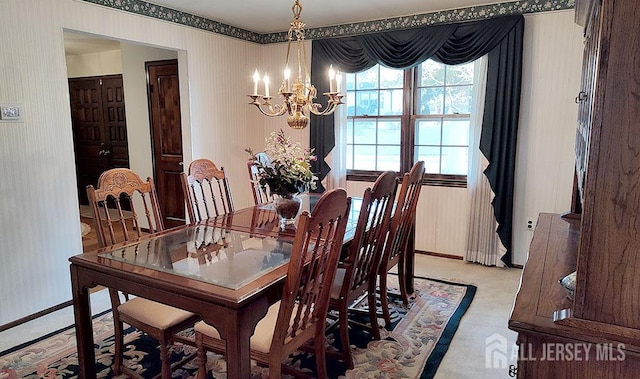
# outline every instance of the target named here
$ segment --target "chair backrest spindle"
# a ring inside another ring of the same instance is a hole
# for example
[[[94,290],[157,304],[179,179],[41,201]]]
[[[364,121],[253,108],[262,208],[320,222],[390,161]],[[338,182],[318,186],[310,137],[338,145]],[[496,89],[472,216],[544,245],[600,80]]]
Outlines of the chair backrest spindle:
[[[123,168],[115,168],[104,172],[100,175],[96,189],[92,185],[87,186],[87,193],[93,213],[94,223],[100,247],[107,246],[141,237],[145,228],[150,233],[155,233],[164,230],[155,188],[152,178],[148,178],[145,183],[138,175],[129,169]],[[143,205],[147,225],[141,225],[136,208],[136,202],[134,196],[139,197],[138,201]]]
[[[303,342],[323,333],[331,286],[336,270],[346,227],[351,200],[343,189],[336,189],[327,192],[319,199],[311,215],[306,211],[301,215],[293,245],[282,301],[279,312],[271,348],[286,352],[294,352]]]
[[[190,223],[196,223],[200,221],[226,214],[232,212],[234,209],[229,182],[223,167],[218,168],[213,162],[207,159],[197,159],[190,164],[187,173],[182,173],[181,176]]]

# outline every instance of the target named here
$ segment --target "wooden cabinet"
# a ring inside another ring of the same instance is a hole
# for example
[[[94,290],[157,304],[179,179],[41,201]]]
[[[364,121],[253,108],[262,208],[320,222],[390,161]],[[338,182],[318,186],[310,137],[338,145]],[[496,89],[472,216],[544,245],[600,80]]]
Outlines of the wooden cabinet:
[[[640,0],[576,0],[576,21],[585,27],[585,45],[581,89],[577,99],[579,106],[576,140],[576,179],[582,211],[581,219],[576,221],[563,219],[556,215],[541,215],[533,239],[509,327],[519,333],[520,350],[528,349],[530,354],[543,354],[550,346],[593,346],[592,354],[597,354],[597,348],[611,347],[613,353],[608,358],[622,355],[624,359],[605,359],[604,355],[594,355],[587,359],[541,360],[520,360],[518,377],[525,378],[568,377],[629,378],[640,377],[640,236]],[[570,302],[556,281],[573,270],[577,270],[575,298]]]

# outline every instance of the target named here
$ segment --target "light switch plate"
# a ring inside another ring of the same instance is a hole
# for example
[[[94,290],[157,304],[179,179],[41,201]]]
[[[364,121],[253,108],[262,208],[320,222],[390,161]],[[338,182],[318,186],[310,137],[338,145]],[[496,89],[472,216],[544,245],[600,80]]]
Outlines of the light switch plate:
[[[5,121],[17,121],[21,120],[21,110],[19,105],[15,104],[0,104],[0,120]]]

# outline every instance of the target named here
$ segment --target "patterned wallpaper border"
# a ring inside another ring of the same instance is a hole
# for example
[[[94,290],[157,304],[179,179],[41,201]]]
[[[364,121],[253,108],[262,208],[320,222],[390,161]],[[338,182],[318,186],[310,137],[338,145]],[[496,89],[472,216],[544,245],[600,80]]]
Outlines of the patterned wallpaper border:
[[[424,26],[486,19],[502,16],[572,9],[575,5],[575,0],[526,0],[524,1],[512,1],[496,4],[450,10],[385,19],[325,27],[306,29],[306,39],[318,39],[412,28]],[[139,0],[77,0],[81,1],[188,26],[207,31],[262,44],[285,42],[287,38],[287,32],[261,34],[229,25],[185,12]]]

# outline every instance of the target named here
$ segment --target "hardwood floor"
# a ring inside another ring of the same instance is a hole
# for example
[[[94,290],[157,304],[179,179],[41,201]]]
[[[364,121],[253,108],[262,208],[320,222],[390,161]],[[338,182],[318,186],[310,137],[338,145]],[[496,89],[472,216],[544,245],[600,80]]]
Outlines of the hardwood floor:
[[[93,219],[90,217],[83,216],[81,212],[80,218],[81,222],[85,223],[91,227],[91,230],[87,234],[82,237],[83,252],[91,251],[99,248],[100,246],[98,241],[98,237],[93,223]],[[121,228],[118,227],[118,225],[114,225],[114,229],[115,237],[117,241],[125,241],[124,234]],[[132,220],[127,220],[129,233],[130,237],[133,232],[135,236],[135,231],[132,232],[133,228],[131,228],[129,222]],[[147,234],[143,230],[143,234]]]

